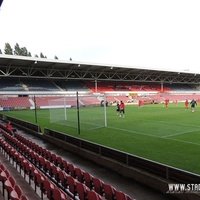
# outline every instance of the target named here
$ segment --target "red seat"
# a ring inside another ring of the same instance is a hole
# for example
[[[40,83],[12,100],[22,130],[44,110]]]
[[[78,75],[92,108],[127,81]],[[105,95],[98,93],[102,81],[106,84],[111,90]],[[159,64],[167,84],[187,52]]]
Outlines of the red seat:
[[[36,166],[39,166],[40,156],[36,153],[35,152],[35,157],[34,162]]]
[[[51,172],[51,168],[53,164],[51,162],[47,160],[45,160],[45,169],[44,167],[45,173],[49,173],[50,176],[51,174],[50,175]]]
[[[50,174],[51,178],[55,178],[53,179],[58,180],[58,176],[60,169],[61,168],[59,168],[53,164],[52,166],[51,164]]]
[[[76,182],[74,178],[71,176],[67,176],[67,184],[69,191],[73,194],[71,195],[75,195],[76,190],[75,192],[76,185]]]
[[[126,193],[124,193],[120,191],[115,191],[115,196],[116,200],[127,200],[127,198],[125,194]]]
[[[54,188],[52,192],[52,196],[54,200],[67,200],[67,196],[57,188]]]
[[[5,186],[5,190],[6,188],[8,195],[8,199],[12,190],[13,190],[16,183],[15,179],[11,176],[5,181],[4,186]]]
[[[75,168],[73,164],[71,163],[69,163],[68,166],[68,171],[71,176],[75,177]]]
[[[41,192],[41,197],[43,200],[43,183],[45,179],[46,178],[42,177],[44,176],[39,173],[37,173],[39,172],[35,170],[34,173],[34,178],[35,188],[35,192],[37,192],[37,187],[39,187]]]
[[[102,199],[97,193],[93,191],[89,191],[87,194],[87,200],[102,200]]]
[[[45,153],[45,158],[48,160],[52,159],[51,158],[51,152],[48,150],[46,150]]]
[[[3,193],[3,197],[4,195],[4,190],[5,186],[4,185],[5,181],[9,178],[10,174],[8,171],[9,170],[5,170],[1,172],[0,175],[0,180],[2,183]]]
[[[115,195],[115,188],[108,184],[103,184],[103,188],[105,196],[106,199],[109,200],[113,200]]]
[[[14,186],[14,188],[10,194],[10,197],[11,199],[16,199],[16,197],[18,197],[18,199],[20,199],[20,197],[22,196],[22,189],[17,185]],[[15,192],[17,193],[15,194]],[[16,194],[18,194],[16,195]]]
[[[29,167],[29,184],[31,184],[31,180],[35,181],[34,180],[34,171],[37,169],[33,166],[35,165],[30,164]]]
[[[57,163],[57,155],[53,153],[51,155],[50,161],[56,165]]]
[[[29,151],[29,157],[30,155],[29,160],[30,158],[32,162],[35,163],[36,161],[36,153],[34,151],[30,150]]]
[[[45,157],[44,159],[41,155],[39,158],[39,165],[40,169],[45,169]]]
[[[10,195],[10,200],[19,200],[21,198],[14,189],[13,191],[12,189],[12,191]]]
[[[21,172],[21,164],[24,158],[22,155],[16,152],[15,154],[16,160],[16,170],[18,165],[20,168],[20,174]]]
[[[20,168],[20,175],[21,173],[21,172],[23,165],[24,160],[27,160],[21,155],[18,156],[17,154],[16,159],[16,164],[18,164]],[[15,156],[17,153],[16,151]],[[17,166],[16,165],[16,167],[17,167]]]
[[[48,199],[52,199],[52,192],[55,187],[53,183],[47,179],[45,179],[43,183],[43,191],[47,196]]]
[[[85,172],[83,173],[84,181],[85,185],[91,189],[92,189],[93,185],[92,187],[92,182],[93,176],[87,172]]]
[[[29,185],[31,181],[31,178],[33,181],[33,173],[35,168],[34,165],[33,165],[30,163],[28,163],[27,167],[26,165],[27,169],[27,170],[29,178]]]
[[[24,178],[26,178],[26,175],[30,174],[29,173],[29,162],[25,159],[24,159],[21,164],[21,169],[22,169],[24,174]]]
[[[5,170],[0,173],[0,181],[5,182],[10,176],[10,175],[9,171],[5,169]]]
[[[63,159],[59,156],[57,156],[57,166],[59,166],[62,170],[63,168]]]
[[[58,183],[59,181],[61,185],[65,188],[66,188],[67,184],[67,180],[66,173],[64,171],[60,170],[58,173]]]
[[[95,177],[93,177],[93,180],[92,180],[94,188],[94,191],[101,195],[103,195],[103,186],[104,182],[99,179]]]
[[[75,176],[78,181],[83,182],[84,178],[83,180],[83,173],[84,173],[80,168],[76,167],[75,170]]]
[[[83,183],[77,182],[76,185],[76,189],[78,196],[80,200],[84,200],[87,199],[87,194],[89,190],[90,192],[89,188],[86,187]]]
[[[68,162],[65,160],[64,159],[62,164],[63,166],[63,170],[67,173],[69,173],[68,168]]]

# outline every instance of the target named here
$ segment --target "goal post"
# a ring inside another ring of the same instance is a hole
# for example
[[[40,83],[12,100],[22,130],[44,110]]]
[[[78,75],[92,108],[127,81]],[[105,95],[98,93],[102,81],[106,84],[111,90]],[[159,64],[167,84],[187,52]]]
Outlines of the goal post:
[[[49,113],[50,123],[53,123],[67,126],[75,128],[77,128],[79,133],[80,133],[80,129],[83,130],[97,129],[100,128],[107,127],[107,115],[106,108],[107,104],[106,97],[104,94],[93,95],[95,94],[81,94],[77,93],[73,95],[68,95],[58,96],[48,100],[49,106]]]

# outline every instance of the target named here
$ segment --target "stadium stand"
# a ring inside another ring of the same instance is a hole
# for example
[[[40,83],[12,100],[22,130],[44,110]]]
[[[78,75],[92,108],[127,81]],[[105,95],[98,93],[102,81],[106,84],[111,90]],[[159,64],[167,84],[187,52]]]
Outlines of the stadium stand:
[[[74,80],[70,80],[64,81],[56,80],[55,83],[57,85],[65,91],[82,91],[89,92],[89,88],[86,85],[84,81]]]
[[[110,200],[117,199],[118,193],[123,194],[126,200],[132,200],[129,196],[121,192],[117,192],[115,188],[108,184],[102,182],[102,186],[101,191],[103,191],[103,195],[94,190],[91,195],[90,189],[92,191],[94,186],[93,181],[93,176],[89,175],[90,179],[90,184],[86,184],[86,179],[84,179],[84,171],[76,167],[72,163],[64,162],[60,157],[53,153],[41,147],[35,143],[15,133],[15,136],[9,134],[11,131],[6,132],[6,127],[1,124],[1,132],[4,139],[1,138],[0,143],[1,150],[3,153],[16,168],[17,169],[19,165],[20,173],[23,169],[25,178],[27,173],[29,177],[29,184],[34,183],[35,193],[39,188],[41,197],[43,200],[43,192],[47,190],[47,196],[49,195],[51,200],[52,199],[56,200],[61,199],[76,199],[85,200],[94,198],[95,199],[102,199],[104,198]],[[7,183],[6,185],[8,193],[11,199],[20,199],[22,195],[22,190],[15,186],[15,181],[10,181],[13,183]],[[3,171],[0,176],[0,180],[3,180],[3,195],[4,191],[5,183],[9,176]],[[46,168],[46,164],[45,159],[51,163],[48,170]],[[44,181],[50,180],[52,183],[45,184],[49,186],[44,187]],[[14,186],[14,189],[11,187]]]
[[[99,92],[105,92],[105,91],[109,92],[118,91],[118,92],[123,91],[140,91],[138,92],[145,91],[150,91],[150,92],[154,91],[158,92],[162,89],[161,88],[160,84],[144,83],[140,82],[142,83],[127,81],[129,82],[116,81],[118,82],[104,81],[99,81],[97,84],[98,93]],[[89,89],[93,92],[96,92],[96,90],[94,82],[90,81],[88,81],[85,83]],[[165,85],[163,89],[165,92],[171,90],[170,87],[166,86]]]
[[[4,97],[6,96],[0,98],[0,107],[3,107],[8,109],[13,108],[17,109],[18,108],[30,108],[32,106],[30,102],[28,97]]]
[[[25,91],[25,90],[23,86],[19,81],[18,79],[6,78],[0,78],[0,91]]]
[[[19,169],[20,175],[21,174],[23,169],[24,171],[24,178],[26,178],[25,173],[28,172],[27,175],[28,175],[29,185],[34,185],[35,192],[37,192],[37,188],[40,189],[40,194],[42,199],[43,199],[43,195],[45,191],[43,188],[43,182],[49,180],[41,172],[39,168],[33,163],[18,151],[20,147],[20,143],[17,143],[13,136],[10,135],[3,131],[3,135],[5,136],[5,140],[1,139],[0,144],[1,150],[5,157],[15,166],[17,171],[19,167]],[[3,185],[3,190],[2,188],[3,196],[5,195],[4,190],[7,189],[8,195],[9,196],[11,200],[13,199],[17,200],[24,199],[23,193],[21,189],[19,189],[19,187],[14,185],[13,189],[12,187],[11,189],[11,183],[7,183],[10,177],[9,173],[5,170],[6,171],[1,172],[0,180],[2,181]],[[49,184],[53,186],[52,187],[50,193],[50,199],[54,200],[61,199],[65,200],[66,199],[71,199],[69,196],[61,191],[58,186],[56,186],[53,182]],[[15,142],[15,145],[10,145],[6,140],[10,141]],[[23,146],[22,144],[21,147]]]
[[[125,193],[118,191],[111,185],[104,182],[96,177],[59,156],[37,145],[31,141],[29,141],[17,134],[13,137],[7,129],[10,134],[3,132],[3,139],[1,145],[3,154],[24,178],[26,181],[27,177],[30,185],[34,185],[34,189],[42,199],[45,197],[51,199],[84,199],[91,200],[106,198],[106,199],[127,200],[131,199]],[[200,95],[198,94],[199,88],[195,85],[171,83],[166,83],[161,87],[161,83],[158,83],[156,79],[154,83],[144,82],[120,81],[105,81],[101,80],[95,81],[90,77],[90,81],[81,80],[67,80],[67,81],[52,79],[45,77],[26,79],[28,78],[0,78],[0,90],[3,94],[11,91],[16,92],[24,91],[45,92],[77,91],[90,92],[111,92],[113,96],[107,96],[107,101],[113,103],[121,100],[127,103],[139,102],[141,100],[143,104],[158,103],[162,103],[167,99],[172,102],[190,100],[195,97],[199,101]],[[38,96],[34,99],[33,96],[19,97],[17,95],[9,96],[4,95],[0,100],[0,108],[4,110],[28,108],[34,107],[34,102],[36,99],[36,106],[39,108],[46,108],[49,106],[63,106],[63,101],[61,96],[52,96],[48,94],[48,96]],[[27,199],[20,192],[19,188],[14,186],[16,182],[11,178],[7,178],[5,185],[7,195],[14,199]],[[82,106],[93,105],[100,105],[101,99],[94,97],[80,97],[80,103]],[[76,98],[72,97],[67,99],[67,105],[76,106]],[[155,170],[157,174],[162,174],[162,168]],[[133,93],[132,99],[126,94]]]
[[[95,82],[91,81],[68,80],[68,81],[55,80],[43,79],[31,79],[23,78],[19,79],[13,78],[0,78],[0,91],[4,92],[13,91],[17,92],[18,91],[44,91],[48,92],[55,91],[53,92],[60,91],[65,91],[72,92],[76,91],[87,92],[100,92],[98,93],[107,92],[140,92],[138,93],[147,92],[151,93],[153,92],[160,93],[164,93],[187,92],[194,93],[198,91],[198,85],[186,84],[181,84],[175,83],[171,84],[167,83],[163,84],[162,90],[160,83],[153,83],[133,82],[129,81],[129,82],[116,81],[118,82],[106,81],[99,81],[95,86]]]
[[[28,91],[60,91],[60,88],[58,87],[57,86],[54,82],[50,80],[38,79],[30,80],[32,79],[23,79],[22,81],[25,88],[27,88]]]

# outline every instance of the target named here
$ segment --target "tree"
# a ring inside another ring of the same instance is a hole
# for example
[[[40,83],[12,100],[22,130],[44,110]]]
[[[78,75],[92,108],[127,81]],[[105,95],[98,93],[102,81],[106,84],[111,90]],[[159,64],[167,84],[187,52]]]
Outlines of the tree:
[[[1,48],[0,50],[0,54],[2,54]]]
[[[47,58],[47,56],[45,56],[41,51],[40,56],[40,58]]]
[[[5,43],[5,46],[4,53],[8,55],[13,55],[13,50],[10,44],[9,43]]]
[[[36,53],[34,57],[38,58],[39,57]]]
[[[17,42],[14,48],[14,55],[22,55],[22,50]]]
[[[24,47],[21,48],[17,42],[14,48],[14,54],[16,55],[27,56],[31,56],[31,53],[26,49],[28,48]]]
[[[45,57],[41,51],[40,56],[40,58],[44,58]]]
[[[58,58],[55,54],[54,59],[58,60]]]
[[[21,55],[26,56],[28,56],[28,51],[26,47],[22,47],[21,50]]]

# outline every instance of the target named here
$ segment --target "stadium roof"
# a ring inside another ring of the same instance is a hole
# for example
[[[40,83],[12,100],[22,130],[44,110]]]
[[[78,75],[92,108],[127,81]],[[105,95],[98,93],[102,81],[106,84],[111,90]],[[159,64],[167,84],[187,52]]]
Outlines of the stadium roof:
[[[175,83],[200,83],[200,74],[193,73],[185,71],[177,71],[154,69],[150,69],[144,68],[119,65],[108,65],[100,64],[69,61],[53,60],[48,59],[44,58],[37,58],[20,56],[6,55],[0,54],[0,77],[36,78],[61,79],[67,80],[72,79],[84,80],[113,81],[123,81],[152,82]]]

